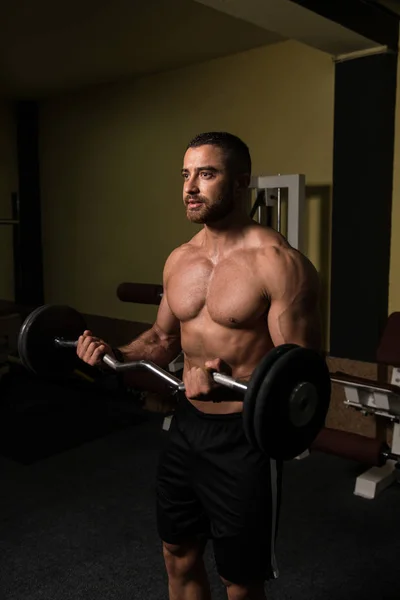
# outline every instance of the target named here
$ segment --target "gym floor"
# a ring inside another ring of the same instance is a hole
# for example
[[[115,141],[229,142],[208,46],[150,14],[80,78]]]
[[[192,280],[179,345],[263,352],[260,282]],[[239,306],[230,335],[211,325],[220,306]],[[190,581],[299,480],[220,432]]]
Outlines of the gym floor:
[[[154,480],[158,454],[168,434],[162,430],[162,415],[143,412],[135,403],[119,401],[89,385],[61,386],[20,376],[1,386],[0,499],[0,595],[3,600],[166,600],[167,584],[154,515]],[[395,484],[371,501],[352,495],[355,478],[364,468],[355,463],[334,457],[315,454],[305,460],[286,463],[283,500],[277,550],[280,578],[266,585],[268,598],[275,600],[399,600],[398,558],[400,554],[400,486]],[[207,548],[206,561],[215,600],[226,598],[215,571],[211,552]]]

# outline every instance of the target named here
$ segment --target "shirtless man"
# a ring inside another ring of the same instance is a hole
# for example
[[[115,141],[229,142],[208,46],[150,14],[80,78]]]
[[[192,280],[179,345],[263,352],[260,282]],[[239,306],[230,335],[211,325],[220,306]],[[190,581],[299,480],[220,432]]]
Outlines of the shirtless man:
[[[242,423],[242,399],[233,391],[215,384],[210,374],[213,370],[229,372],[235,379],[248,380],[259,361],[273,346],[289,343],[320,349],[319,283],[316,269],[276,231],[260,225],[248,217],[245,200],[250,180],[251,160],[247,146],[234,135],[219,132],[201,134],[191,141],[185,153],[183,167],[183,199],[188,220],[205,225],[191,240],[174,250],[166,261],[163,276],[163,296],[153,327],[126,346],[118,349],[117,358],[127,361],[147,359],[165,368],[182,349],[184,356],[183,380],[186,392],[179,400],[169,433],[168,444],[160,459],[157,477],[157,519],[168,577],[170,600],[209,600],[211,596],[203,560],[206,539],[212,539],[217,570],[226,588],[228,600],[261,600],[265,598],[264,581],[278,577],[274,551],[281,482],[281,466],[251,447],[244,434]],[[102,354],[113,352],[109,345],[86,331],[79,339],[77,353],[80,358],[91,365],[100,365]]]

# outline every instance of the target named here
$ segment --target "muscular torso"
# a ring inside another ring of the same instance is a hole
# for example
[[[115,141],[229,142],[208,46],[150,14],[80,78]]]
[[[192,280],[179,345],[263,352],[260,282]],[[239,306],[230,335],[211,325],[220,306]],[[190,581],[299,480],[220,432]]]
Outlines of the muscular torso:
[[[171,310],[181,323],[181,344],[185,359],[183,368],[204,367],[205,361],[220,358],[230,366],[234,379],[248,380],[260,360],[273,346],[268,329],[267,318],[269,306],[268,292],[260,274],[260,260],[265,260],[265,250],[260,243],[260,235],[265,235],[256,227],[250,229],[237,245],[222,253],[217,257],[210,257],[209,252],[205,247],[203,233],[198,234],[190,243],[184,246],[167,281],[168,302]],[[200,409],[207,412],[233,412],[242,410],[242,402],[228,400],[221,403],[213,403],[195,400],[191,401]]]

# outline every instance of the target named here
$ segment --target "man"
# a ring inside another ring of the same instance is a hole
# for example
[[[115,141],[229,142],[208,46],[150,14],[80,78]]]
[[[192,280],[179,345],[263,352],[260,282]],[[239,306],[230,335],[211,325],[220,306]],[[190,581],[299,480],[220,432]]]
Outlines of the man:
[[[260,360],[274,346],[289,342],[320,349],[319,285],[317,272],[309,261],[278,233],[253,221],[246,212],[246,196],[250,180],[251,160],[247,146],[235,136],[221,132],[200,134],[188,144],[183,163],[183,199],[188,220],[205,225],[191,240],[174,250],[166,261],[163,277],[164,292],[156,320],[151,329],[117,352],[126,361],[147,359],[165,368],[182,349],[184,356],[183,379],[186,393],[179,399],[170,430],[168,444],[160,460],[157,479],[157,519],[168,577],[170,600],[207,600],[211,598],[202,557],[207,539],[212,539],[216,565],[230,600],[264,600],[264,581],[277,576],[274,548],[280,491],[280,466],[250,446],[244,434],[241,415],[242,399],[233,391],[215,384],[211,375],[212,370],[229,372],[235,379],[248,380]],[[77,352],[81,359],[92,365],[100,364],[102,355],[113,351],[106,343],[86,331],[79,339]]]

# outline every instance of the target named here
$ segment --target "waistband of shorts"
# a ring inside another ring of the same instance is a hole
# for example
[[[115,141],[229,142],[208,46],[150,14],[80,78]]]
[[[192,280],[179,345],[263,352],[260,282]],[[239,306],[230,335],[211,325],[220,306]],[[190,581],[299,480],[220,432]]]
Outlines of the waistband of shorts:
[[[242,419],[242,412],[215,414],[206,413],[200,410],[190,402],[187,398],[184,393],[179,393],[178,398],[178,411],[189,412],[195,416],[202,419],[206,419],[216,421],[226,421]]]

